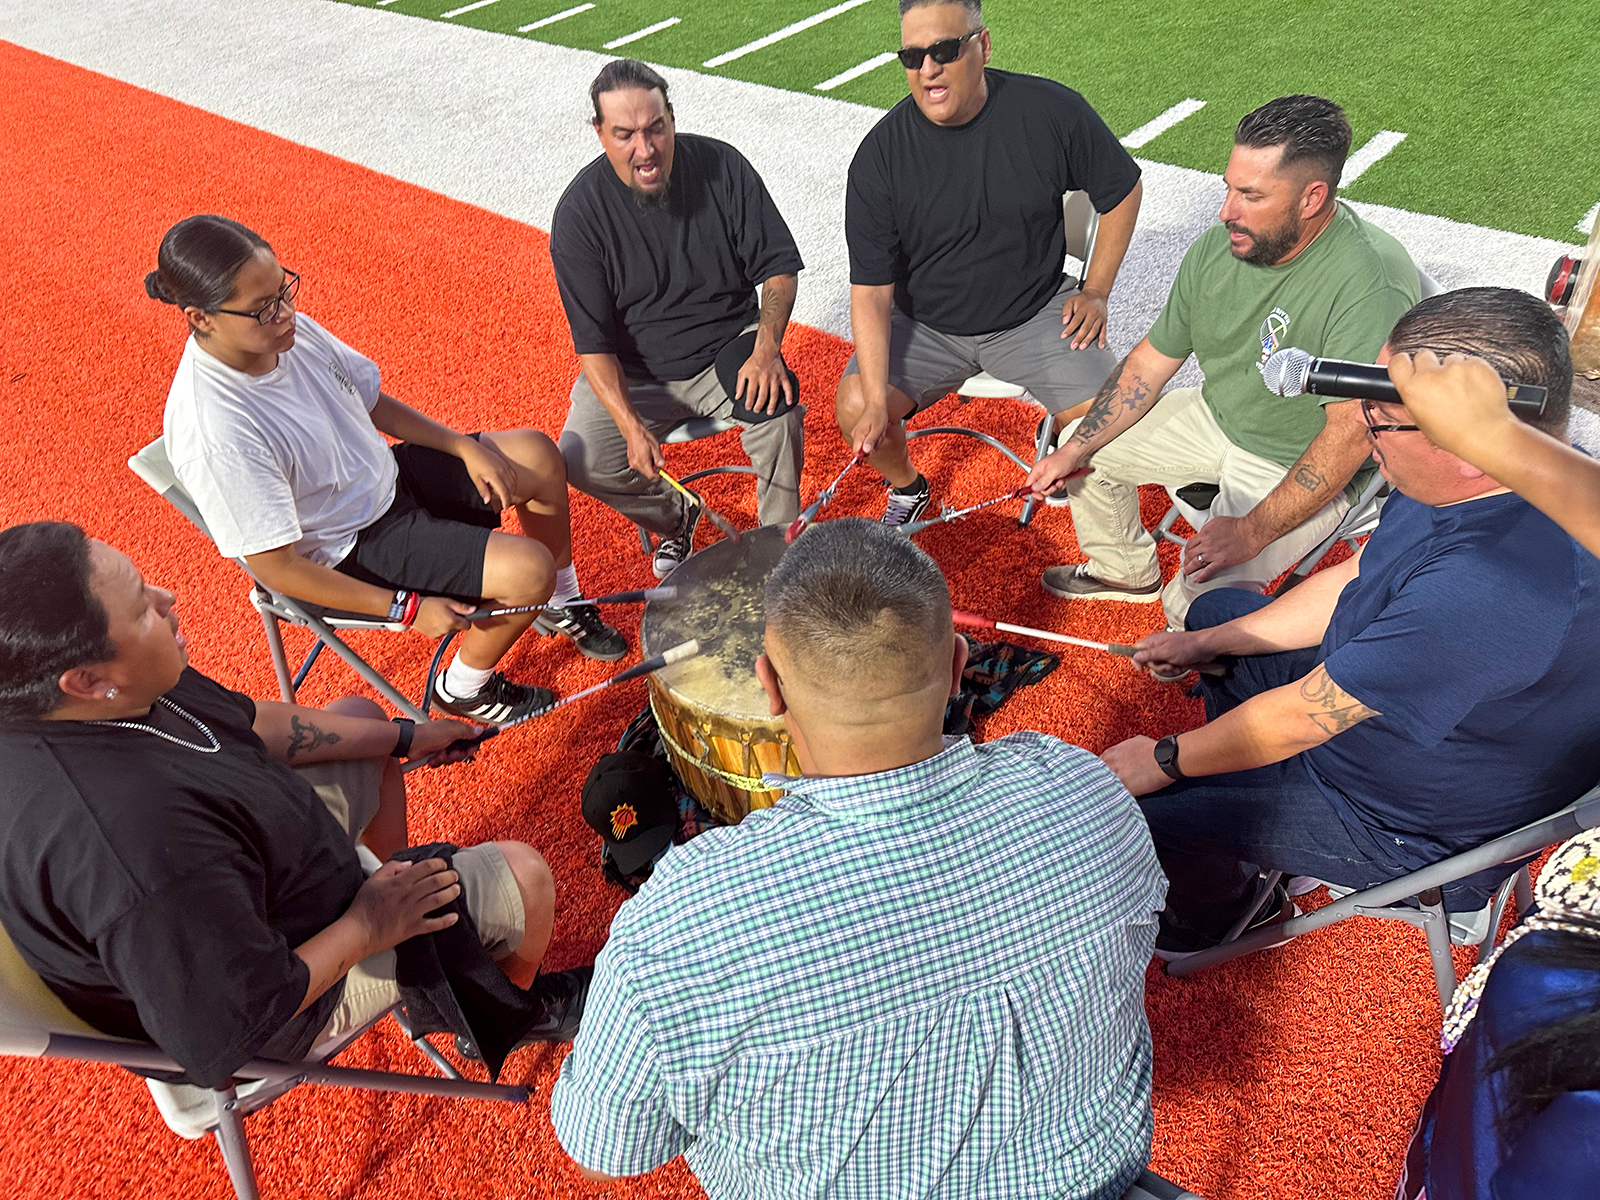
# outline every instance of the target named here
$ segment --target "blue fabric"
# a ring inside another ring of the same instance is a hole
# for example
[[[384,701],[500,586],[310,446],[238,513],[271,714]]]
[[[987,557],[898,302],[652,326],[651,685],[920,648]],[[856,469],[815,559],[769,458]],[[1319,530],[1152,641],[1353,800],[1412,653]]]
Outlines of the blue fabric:
[[[1403,1200],[1424,1195],[1429,1200],[1587,1200],[1600,1193],[1600,1092],[1568,1092],[1519,1128],[1504,1130],[1500,1121],[1509,1104],[1504,1074],[1484,1075],[1492,1058],[1527,1033],[1573,1016],[1600,1011],[1600,971],[1558,967],[1539,961],[1539,954],[1573,935],[1535,930],[1507,948],[1490,973],[1475,1018],[1453,1053],[1446,1057],[1440,1077],[1422,1112],[1397,1194]]]
[[[1042,734],[1018,733],[978,747],[962,738],[933,759],[869,776],[793,779],[778,804],[670,850],[615,919],[597,966],[581,1029],[551,1097],[551,1118],[560,1143],[577,1162],[610,1175],[640,1174],[683,1153],[711,1200],[1060,1197],[1117,1200],[1147,1161],[1152,1129],[1150,1044],[1142,993],[1164,887],[1147,830],[1130,796],[1096,757]]]
[[[1362,557],[1359,577],[1343,590],[1318,656],[1334,683],[1379,713],[1303,754],[1326,797],[1352,826],[1388,840],[1395,860],[1416,869],[1559,810],[1600,779],[1600,564],[1546,517],[1514,494],[1500,494],[1436,509],[1397,493],[1390,498]]]

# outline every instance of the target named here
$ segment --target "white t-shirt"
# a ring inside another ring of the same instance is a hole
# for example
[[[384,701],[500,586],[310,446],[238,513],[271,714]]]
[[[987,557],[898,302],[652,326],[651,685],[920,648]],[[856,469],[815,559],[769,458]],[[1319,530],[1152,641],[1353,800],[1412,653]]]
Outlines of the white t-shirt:
[[[208,353],[192,336],[187,343],[168,396],[163,427],[167,452],[180,482],[193,499],[222,555],[235,559],[290,544],[301,556],[332,567],[352,550],[357,532],[374,522],[393,502],[398,471],[390,450],[368,414],[378,400],[380,374],[375,364],[337,339],[304,314],[296,314],[296,340],[271,372],[257,377],[232,369]]]

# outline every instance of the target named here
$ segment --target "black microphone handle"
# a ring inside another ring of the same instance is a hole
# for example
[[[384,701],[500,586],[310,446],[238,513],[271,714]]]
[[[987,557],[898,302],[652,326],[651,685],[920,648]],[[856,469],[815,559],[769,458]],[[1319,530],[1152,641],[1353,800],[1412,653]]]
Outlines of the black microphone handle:
[[[1304,392],[1321,396],[1399,404],[1404,403],[1384,366],[1333,359],[1313,359],[1310,365]],[[1507,385],[1507,403],[1515,411],[1537,416],[1543,411],[1546,400],[1546,388],[1535,385],[1513,383]]]

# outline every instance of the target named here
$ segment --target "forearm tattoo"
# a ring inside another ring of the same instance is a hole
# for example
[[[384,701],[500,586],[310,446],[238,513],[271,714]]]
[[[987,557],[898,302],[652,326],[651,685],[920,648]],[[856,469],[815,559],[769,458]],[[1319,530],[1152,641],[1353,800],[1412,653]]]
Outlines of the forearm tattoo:
[[[1315,494],[1319,493],[1327,489],[1328,483],[1327,477],[1309,463],[1298,466],[1295,470],[1293,476],[1294,482],[1306,491]]]
[[[1319,666],[1301,682],[1299,693],[1301,697],[1317,709],[1307,714],[1312,722],[1329,735],[1335,735],[1370,717],[1382,715],[1378,712],[1344,693],[1328,675],[1323,667]]]
[[[1101,433],[1130,412],[1143,412],[1153,386],[1135,373],[1124,379],[1128,359],[1125,357],[1094,398],[1088,410],[1069,440],[1082,444],[1089,444]]]
[[[338,743],[342,737],[335,732],[325,731],[315,724],[304,722],[296,715],[291,715],[291,731],[285,760],[292,760],[298,753],[312,751],[325,744],[332,745]]]

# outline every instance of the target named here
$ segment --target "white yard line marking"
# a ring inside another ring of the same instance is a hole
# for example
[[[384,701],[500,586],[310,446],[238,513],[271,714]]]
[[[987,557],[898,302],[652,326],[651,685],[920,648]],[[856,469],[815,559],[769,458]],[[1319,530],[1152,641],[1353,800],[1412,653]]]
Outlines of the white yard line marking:
[[[397,0],[377,0],[377,5],[381,7],[390,5],[397,2]]]
[[[498,0],[476,0],[467,4],[441,14],[439,19],[449,19],[486,6],[498,2]]]
[[[814,85],[814,91],[829,91],[870,72],[896,59],[897,53],[889,51],[874,56],[826,80]]]
[[[869,0],[846,0],[829,9],[784,27],[737,48],[704,61],[702,65],[709,68],[715,68],[800,33],[832,18],[865,4]]]
[[[526,33],[555,23],[590,10],[595,7],[595,3],[584,3],[538,20],[518,28],[517,32]]]
[[[603,44],[603,49],[615,49],[671,27],[681,22],[681,17],[674,16]]]
[[[1382,129],[1346,159],[1339,183],[1339,189],[1347,188],[1376,163],[1387,155],[1406,139],[1407,134]]]
[[[1600,202],[1597,202],[1573,228],[1578,231],[1587,234],[1592,234],[1595,228],[1597,220],[1600,220]]]
[[[1134,130],[1120,140],[1123,146],[1130,149],[1139,148],[1206,106],[1206,101],[1187,98],[1169,108],[1152,120]]]

